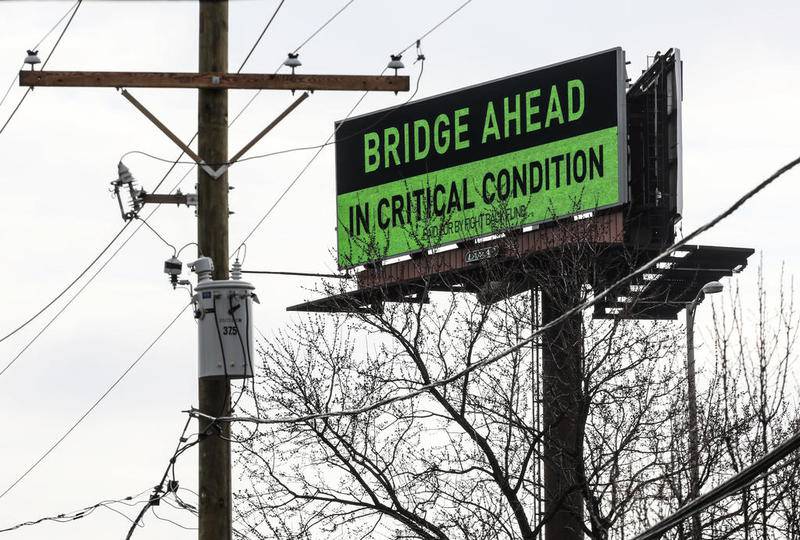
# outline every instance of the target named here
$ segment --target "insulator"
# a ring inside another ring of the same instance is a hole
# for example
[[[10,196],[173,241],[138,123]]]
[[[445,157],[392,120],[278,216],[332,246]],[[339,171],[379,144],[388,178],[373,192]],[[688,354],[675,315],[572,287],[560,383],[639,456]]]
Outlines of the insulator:
[[[397,55],[390,55],[391,59],[387,66],[387,69],[395,69],[395,75],[397,75],[398,69],[406,68],[401,60],[402,56],[403,55],[399,54]]]
[[[36,51],[27,50],[27,55],[25,59],[25,64],[31,65],[31,70],[35,64],[40,64],[41,62],[38,56],[38,50]]]
[[[284,61],[283,65],[291,68],[293,75],[295,72],[295,68],[299,67],[303,64],[299,59],[299,53],[288,53],[287,59]]]

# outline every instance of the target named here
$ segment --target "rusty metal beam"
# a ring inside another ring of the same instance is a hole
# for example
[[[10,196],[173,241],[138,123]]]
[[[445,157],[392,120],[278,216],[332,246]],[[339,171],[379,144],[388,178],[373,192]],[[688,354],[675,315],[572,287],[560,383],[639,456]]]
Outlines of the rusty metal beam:
[[[240,89],[360,91],[409,91],[410,84],[408,76],[332,75],[202,73],[132,72],[37,71],[23,71],[19,73],[20,86],[27,87],[47,86],[58,87],[165,88]]]

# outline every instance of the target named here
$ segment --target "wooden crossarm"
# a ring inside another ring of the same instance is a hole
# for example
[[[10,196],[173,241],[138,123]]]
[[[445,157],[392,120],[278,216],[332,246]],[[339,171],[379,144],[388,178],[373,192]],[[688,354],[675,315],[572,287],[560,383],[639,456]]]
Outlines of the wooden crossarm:
[[[60,87],[95,87],[132,88],[137,87],[160,88],[246,89],[294,90],[371,91],[409,91],[409,76],[334,75],[201,73],[131,72],[36,71],[23,71],[19,73],[20,86],[27,87],[47,86]]]

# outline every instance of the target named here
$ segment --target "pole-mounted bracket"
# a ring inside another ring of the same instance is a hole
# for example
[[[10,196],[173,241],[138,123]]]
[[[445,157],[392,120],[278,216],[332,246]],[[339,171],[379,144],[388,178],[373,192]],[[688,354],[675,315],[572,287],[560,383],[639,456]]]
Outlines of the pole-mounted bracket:
[[[218,179],[225,173],[232,164],[236,162],[281,121],[309,96],[308,92],[305,92],[300,96],[226,163],[222,164],[216,169],[209,165],[176,135],[168,128],[154,115],[126,90],[124,88],[120,93],[143,114],[171,140],[188,156],[197,163],[200,168],[213,178]]]
[[[143,190],[139,190],[137,199],[143,204],[171,204],[191,206],[197,206],[197,194],[182,194],[179,189],[175,194],[148,194]]]
[[[171,204],[191,206],[197,206],[198,198],[196,194],[184,194],[179,190],[173,194],[148,194],[145,190],[135,188],[133,177],[128,174],[110,183],[113,187],[113,192],[117,199],[123,220],[129,221],[137,218],[140,211],[145,204]],[[127,205],[123,201],[123,191],[130,197],[130,201]]]

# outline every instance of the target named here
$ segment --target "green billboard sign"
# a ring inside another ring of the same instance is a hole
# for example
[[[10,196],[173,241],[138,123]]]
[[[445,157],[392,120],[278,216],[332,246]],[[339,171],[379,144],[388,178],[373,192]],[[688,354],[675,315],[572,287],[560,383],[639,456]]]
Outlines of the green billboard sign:
[[[626,137],[624,54],[618,48],[339,122],[336,133],[337,230],[338,266],[346,268],[625,203]]]

